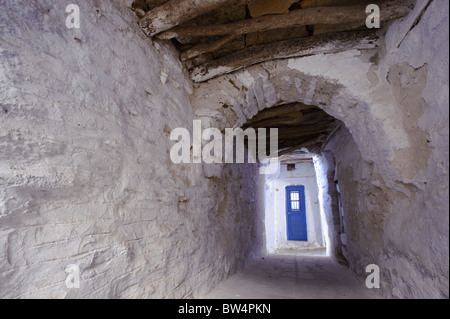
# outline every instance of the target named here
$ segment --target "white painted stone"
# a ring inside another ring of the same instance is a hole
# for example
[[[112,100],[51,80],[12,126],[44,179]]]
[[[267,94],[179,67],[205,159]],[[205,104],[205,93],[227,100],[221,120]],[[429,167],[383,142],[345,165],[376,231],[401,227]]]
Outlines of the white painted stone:
[[[330,141],[323,155],[314,162],[324,170],[318,182],[324,240],[331,256],[340,250],[354,272],[364,277],[367,264],[377,264],[382,272],[382,296],[402,298],[448,298],[449,174],[448,0],[420,1],[411,15],[388,26],[382,47],[378,52],[354,51],[263,63],[193,86],[182,67],[174,48],[163,42],[153,42],[142,34],[137,25],[138,19],[124,2],[81,2],[81,29],[66,29],[64,21],[65,4],[55,0],[26,3],[5,2],[0,13],[0,191],[0,298],[189,298],[203,294],[247,262],[260,256],[264,240],[263,203],[271,204],[269,196],[264,199],[264,181],[253,165],[206,166],[202,165],[173,165],[168,156],[171,145],[168,135],[176,126],[191,129],[194,115],[208,118],[220,128],[240,126],[259,111],[279,103],[301,102],[316,104],[345,124]],[[338,180],[343,201],[345,234],[339,237],[333,219],[333,195],[329,193],[334,179]],[[71,264],[79,265],[81,272],[81,289],[67,289],[65,268]],[[266,233],[268,251],[276,237]],[[269,180],[267,185],[275,188],[275,180]]]
[[[448,249],[449,221],[448,217],[449,189],[448,149],[449,141],[448,120],[449,116],[448,45],[448,0],[417,1],[415,9],[410,15],[388,25],[379,51],[352,51],[262,63],[209,81],[201,86],[203,90],[212,92],[231,76],[248,78],[249,74],[257,81],[261,81],[256,75],[263,70],[269,73],[268,78],[275,90],[275,101],[313,103],[343,122],[345,126],[332,138],[326,151],[336,157],[337,178],[341,187],[346,224],[346,247],[342,247],[341,237],[336,235],[332,219],[333,199],[327,192],[333,179],[320,185],[323,212],[329,227],[331,253],[341,250],[355,272],[363,276],[367,264],[379,264],[383,276],[381,293],[387,297],[448,298]],[[229,96],[214,96],[214,100],[193,97],[194,108],[206,108],[210,105],[245,95],[242,89]],[[334,175],[334,167],[328,166],[327,173]],[[238,88],[246,83],[235,83]],[[268,102],[266,108],[275,106]],[[241,110],[248,106],[242,103]],[[329,160],[319,160],[323,164]]]
[[[80,1],[81,29],[65,28],[65,3],[54,0],[23,2],[3,1],[0,15],[0,298],[190,298],[206,292],[247,262],[260,256],[263,243],[262,214],[262,202],[258,197],[258,165],[235,165],[207,167],[201,164],[173,165],[168,154],[173,143],[169,139],[170,130],[180,126],[191,131],[194,114],[189,99],[194,87],[182,67],[175,48],[163,42],[153,42],[138,28],[138,19],[130,8],[120,1]],[[79,266],[81,278],[80,289],[68,289],[65,284],[67,266],[73,264]]]

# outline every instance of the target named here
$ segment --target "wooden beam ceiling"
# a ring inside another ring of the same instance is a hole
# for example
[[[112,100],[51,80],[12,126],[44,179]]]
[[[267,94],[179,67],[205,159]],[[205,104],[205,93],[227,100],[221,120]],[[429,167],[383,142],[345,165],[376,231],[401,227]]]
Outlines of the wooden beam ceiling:
[[[229,34],[239,35],[276,29],[286,28],[296,26],[303,26],[320,24],[321,25],[356,24],[364,25],[368,14],[365,13],[366,5],[356,5],[358,6],[309,8],[297,10],[284,14],[263,16],[259,18],[248,19],[232,23],[217,25],[209,25],[182,27],[177,27],[161,33],[156,38],[163,39],[170,39],[182,36],[208,36],[231,35]],[[394,2],[380,3],[380,9],[383,13],[383,20],[390,20],[399,18],[407,14],[410,10],[406,5],[398,4]]]
[[[259,128],[278,128],[278,132],[279,156],[304,148],[316,150],[320,150],[322,145],[327,139],[327,138],[341,122],[330,116],[318,107],[306,105],[301,103],[292,103],[263,110],[247,122],[242,128],[245,129],[250,127],[256,130]]]
[[[368,30],[363,31],[344,32],[333,34],[328,34],[282,41],[256,46],[233,53],[220,59],[209,61],[195,67],[191,71],[191,79],[195,82],[203,82],[218,76],[228,73],[256,64],[272,60],[289,58],[320,54],[334,53],[352,49],[373,49],[378,47],[378,31]]]
[[[153,36],[159,33],[167,30],[178,25],[226,5],[229,5],[238,2],[243,4],[247,4],[254,0],[172,0],[147,12],[140,22],[140,25],[144,32],[149,36]]]
[[[378,4],[381,11],[381,20],[385,22],[406,16],[412,9],[405,0],[202,0],[134,0],[133,8],[141,19],[140,26],[146,35],[159,39],[172,41],[180,51],[180,58],[190,73],[191,79],[196,82],[204,82],[221,75],[267,61],[313,55],[334,53],[352,49],[365,50],[378,48],[379,42],[378,30],[368,30],[365,23],[367,17],[366,8],[367,4]],[[300,149],[306,148],[312,152],[319,152],[342,123],[329,115],[317,107],[296,103],[292,103],[263,110],[245,124],[243,128],[278,128],[279,146],[279,156],[285,157],[291,154],[299,154]]]
[[[202,82],[226,73],[232,72],[256,64],[271,60],[325,53],[333,53],[350,49],[372,49],[378,47],[378,39],[376,31],[368,31],[365,27],[367,3],[376,3],[380,7],[382,21],[388,21],[401,18],[412,10],[403,0],[378,1],[358,0],[146,0],[135,0],[134,6],[143,16],[140,22],[141,27],[148,36],[153,36],[159,39],[174,40],[180,48],[180,59],[185,62],[194,82]]]

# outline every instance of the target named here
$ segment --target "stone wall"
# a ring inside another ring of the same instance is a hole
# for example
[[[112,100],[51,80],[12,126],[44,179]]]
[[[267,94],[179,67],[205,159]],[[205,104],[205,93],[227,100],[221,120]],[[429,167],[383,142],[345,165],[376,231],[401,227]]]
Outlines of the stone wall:
[[[169,139],[170,130],[182,126],[192,131],[193,114],[189,98],[193,90],[173,47],[147,39],[138,27],[138,19],[124,1],[78,1],[81,12],[81,29],[66,29],[65,3],[55,0],[29,1],[2,1],[0,18],[0,298],[125,298],[194,297],[204,293],[260,252],[263,241],[257,198],[257,167],[242,165],[215,168],[214,174],[208,173],[209,168],[201,164],[172,165],[168,155],[173,143]],[[77,265],[81,272],[81,288],[67,289],[65,268],[71,264]]]
[[[382,164],[382,157],[365,158],[347,129],[342,129],[327,148],[335,152],[337,175],[342,194],[352,194],[342,197],[346,218],[346,228],[348,232],[348,258],[353,269],[362,276],[366,265],[374,263],[380,266],[382,277],[382,294],[389,297],[430,298],[448,297],[448,235],[449,230],[448,141],[448,1],[418,1],[415,11],[411,16],[390,26],[385,38],[385,43],[377,65],[372,69],[381,83],[385,84],[389,89],[386,93],[391,94],[395,102],[390,109],[383,114],[380,109],[380,117],[385,117],[385,122],[391,121],[403,130],[402,136],[391,131],[389,138],[399,144]],[[396,113],[395,118],[386,116],[390,113]],[[369,138],[366,143],[373,144]]]
[[[219,126],[240,126],[262,110],[273,106],[296,102],[319,106],[329,114],[342,121],[344,126],[325,151],[327,164],[336,161],[337,174],[346,220],[345,253],[353,270],[364,277],[366,265],[375,263],[381,267],[383,285],[382,294],[387,297],[448,297],[449,217],[449,157],[448,34],[448,1],[439,0],[423,1],[410,1],[416,6],[410,15],[383,27],[381,31],[381,47],[377,50],[356,50],[266,62],[229,74],[218,77],[196,86],[195,94],[191,97],[196,114],[209,117]],[[329,194],[324,193],[323,201],[327,206],[330,231],[340,228],[333,181],[328,180]],[[335,233],[331,238],[332,249],[338,259],[345,262],[341,255],[341,236]],[[326,176],[333,176],[335,168],[331,167]]]
[[[327,255],[332,257],[339,263],[348,267],[348,262],[344,255],[345,247],[342,242],[342,227],[340,207],[338,193],[335,178],[335,160],[333,151],[326,149],[319,155],[314,157],[314,163],[317,179],[319,207],[322,218],[322,232],[324,235]]]
[[[3,2],[0,17],[0,298],[46,297],[119,298],[197,297],[248,261],[259,256],[264,242],[262,195],[264,183],[255,166],[241,165],[215,166],[196,164],[175,165],[170,162],[170,131],[179,126],[192,131],[193,116],[208,118],[211,126],[220,128],[240,126],[264,108],[294,102],[317,105],[345,124],[326,147],[324,160],[330,165],[327,176],[330,193],[323,196],[328,208],[329,234],[338,226],[332,176],[336,173],[345,213],[345,255],[352,269],[363,277],[367,264],[379,264],[382,276],[381,293],[387,297],[448,297],[449,174],[448,87],[448,0],[417,1],[414,13],[385,27],[381,50],[351,51],[263,63],[192,87],[172,46],[147,39],[138,28],[138,20],[128,6],[130,1],[80,1],[81,29],[66,29],[65,4],[55,0]],[[78,265],[81,271],[81,289],[67,289],[65,268],[71,264]],[[331,237],[333,253],[341,254],[340,235]]]

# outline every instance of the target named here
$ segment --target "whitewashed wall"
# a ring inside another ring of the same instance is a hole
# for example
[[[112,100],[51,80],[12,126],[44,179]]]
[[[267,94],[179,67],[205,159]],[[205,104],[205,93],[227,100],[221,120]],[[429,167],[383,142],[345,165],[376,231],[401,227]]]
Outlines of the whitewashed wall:
[[[448,0],[412,1],[416,8],[406,17],[382,27],[380,50],[350,50],[333,54],[324,54],[266,62],[210,80],[197,88],[192,98],[196,114],[212,117],[217,125],[232,126],[244,123],[260,111],[281,103],[300,102],[317,106],[344,123],[346,131],[329,144],[328,153],[334,152],[347,225],[347,255],[352,269],[362,277],[366,276],[365,269],[368,264],[378,264],[382,271],[382,294],[387,297],[431,297],[440,298],[449,296],[448,274],[449,202],[449,94],[448,65],[449,47]],[[326,205],[332,209],[337,207],[329,193],[323,198]],[[339,251],[340,236],[330,236],[335,250]],[[335,214],[329,218],[331,229],[338,223]],[[334,169],[330,166],[328,186],[333,182]]]
[[[210,175],[209,167],[199,164],[173,165],[168,154],[173,143],[169,139],[170,131],[179,126],[192,131],[193,114],[189,98],[193,89],[182,68],[176,50],[168,44],[154,42],[143,35],[138,25],[138,19],[124,1],[77,1],[81,10],[81,29],[66,29],[66,2],[57,0],[22,1],[1,1],[0,26],[0,298],[167,298],[194,297],[205,292],[259,254],[263,241],[257,187],[257,167],[242,165],[221,167]],[[69,264],[79,265],[81,273],[81,288],[69,290],[64,283],[68,275],[65,270]]]
[[[449,268],[449,161],[449,76],[449,45],[448,40],[449,28],[448,1],[430,1],[417,1],[414,12],[403,20],[392,23],[389,27],[377,63],[372,69],[379,84],[372,87],[380,99],[389,94],[395,103],[378,106],[375,118],[387,125],[395,124],[399,131],[394,127],[386,131],[391,141],[398,144],[388,155],[381,152],[370,158],[365,158],[365,153],[357,141],[362,137],[350,133],[351,129],[342,129],[328,147],[335,153],[338,179],[344,206],[347,237],[347,257],[354,271],[365,277],[365,267],[369,264],[378,264],[381,272],[381,286],[380,293],[387,297],[406,298],[449,298],[448,272]],[[368,138],[363,142],[377,150],[372,139]],[[379,161],[384,158],[388,160],[384,165]],[[383,84],[387,86],[388,90],[382,89]],[[375,130],[372,136],[378,136]]]

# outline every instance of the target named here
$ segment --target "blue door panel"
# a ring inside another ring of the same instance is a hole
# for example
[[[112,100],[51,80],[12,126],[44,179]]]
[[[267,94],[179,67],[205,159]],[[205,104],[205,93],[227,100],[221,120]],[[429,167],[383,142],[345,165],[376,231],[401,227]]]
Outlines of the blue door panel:
[[[287,186],[286,189],[286,204],[287,236],[288,240],[299,241],[307,241],[307,231],[306,216],[305,197],[305,193],[304,186]]]

